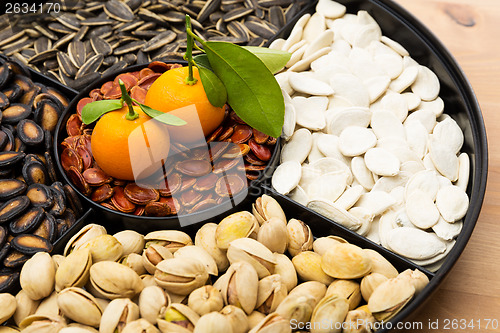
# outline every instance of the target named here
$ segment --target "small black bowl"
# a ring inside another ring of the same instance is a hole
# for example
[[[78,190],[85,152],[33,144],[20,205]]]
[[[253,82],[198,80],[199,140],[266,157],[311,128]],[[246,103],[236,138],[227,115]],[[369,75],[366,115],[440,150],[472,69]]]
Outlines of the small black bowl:
[[[79,191],[70,180],[62,167],[60,159],[60,154],[62,150],[60,145],[66,136],[66,131],[65,126],[69,117],[76,112],[76,107],[79,100],[89,96],[90,91],[96,88],[100,88],[105,82],[111,81],[119,74],[137,71],[147,67],[149,64],[142,64],[129,67],[114,73],[107,74],[98,81],[81,91],[70,103],[60,118],[55,131],[54,138],[54,154],[57,167],[65,182],[69,184],[80,196],[84,203],[96,211],[96,216],[102,217],[100,223],[117,230],[131,229],[140,232],[144,232],[155,229],[178,229],[189,230],[198,227],[209,219],[218,220],[224,216],[241,209],[237,208],[251,200],[250,196],[260,190],[259,184],[271,176],[278,162],[279,158],[280,143],[278,139],[271,157],[265,170],[262,171],[258,179],[251,182],[247,189],[240,192],[227,201],[219,205],[202,211],[184,215],[163,217],[136,216],[134,215],[112,210],[94,202]],[[185,62],[179,61],[166,61],[166,63],[178,63],[185,64]]]

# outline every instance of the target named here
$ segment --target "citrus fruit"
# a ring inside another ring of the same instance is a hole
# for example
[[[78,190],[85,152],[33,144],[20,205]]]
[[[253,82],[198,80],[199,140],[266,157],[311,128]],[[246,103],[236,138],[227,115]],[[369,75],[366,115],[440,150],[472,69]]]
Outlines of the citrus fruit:
[[[167,71],[160,76],[150,87],[146,95],[145,104],[150,107],[157,110],[170,113],[186,121],[186,125],[177,127],[169,126],[169,131],[173,141],[185,143],[195,142],[200,140],[200,125],[203,132],[203,137],[208,135],[214,131],[223,121],[225,112],[224,108],[216,107],[210,103],[203,88],[197,68],[193,67],[193,76],[198,80],[196,84],[192,85],[185,84],[185,80],[188,76],[188,67],[179,67]],[[195,104],[196,111],[185,107]]]
[[[125,180],[132,180],[149,176],[161,167],[162,163],[167,159],[170,147],[170,139],[167,126],[147,116],[138,106],[132,107],[140,116],[134,120],[127,120],[128,107],[124,105],[122,109],[109,112],[102,116],[95,125],[91,138],[91,147],[93,156],[97,164],[104,172],[113,177]],[[134,179],[134,170],[136,175]]]

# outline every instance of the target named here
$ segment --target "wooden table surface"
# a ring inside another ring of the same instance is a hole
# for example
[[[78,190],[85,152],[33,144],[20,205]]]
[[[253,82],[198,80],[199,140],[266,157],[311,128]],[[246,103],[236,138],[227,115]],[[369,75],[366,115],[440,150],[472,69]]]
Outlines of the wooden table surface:
[[[500,144],[500,67],[500,0],[394,0],[415,16],[439,38],[451,52],[461,66],[473,87],[481,107],[488,137],[489,159],[488,185],[484,202],[480,216],[470,241],[449,276],[423,308],[408,322],[423,323],[423,329],[406,330],[403,332],[500,332]],[[439,329],[428,328],[429,319],[432,323],[439,319]],[[470,325],[472,319],[476,327],[460,328],[460,320]],[[459,325],[457,329],[452,329],[451,324],[454,319]],[[496,330],[493,326],[494,321],[486,328],[488,320],[496,320]],[[450,322],[449,330],[444,329],[445,319]]]

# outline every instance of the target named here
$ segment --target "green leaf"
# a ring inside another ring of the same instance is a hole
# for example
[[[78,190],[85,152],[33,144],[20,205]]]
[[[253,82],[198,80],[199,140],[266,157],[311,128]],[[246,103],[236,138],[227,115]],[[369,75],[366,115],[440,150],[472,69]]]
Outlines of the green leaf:
[[[221,80],[210,70],[202,66],[198,68],[201,80],[201,84],[203,85],[205,92],[209,101],[213,106],[220,107],[224,106],[227,100],[227,92],[225,87]]]
[[[250,46],[243,46],[243,48],[251,52],[259,58],[267,67],[270,71],[274,74],[281,70],[286,64],[290,59],[291,53],[285,51],[269,49],[269,48]]]
[[[203,67],[207,69],[212,70],[211,65],[206,54],[200,54],[195,56],[194,55],[193,59],[198,66]]]
[[[88,125],[97,120],[103,115],[108,112],[122,108],[123,104],[122,100],[101,100],[99,101],[91,102],[83,107],[82,112],[82,119],[83,123]]]
[[[280,87],[272,74],[266,66],[258,57],[242,47],[226,42],[205,42],[203,46],[214,72],[221,80],[226,88],[228,96],[228,102],[236,113],[249,125],[264,133],[277,138],[281,133],[284,120],[284,102]]]
[[[135,100],[134,100],[139,106],[144,113],[150,117],[165,124],[175,126],[182,126],[187,124],[187,122],[176,116],[169,113],[164,113],[160,111],[154,109],[146,105],[139,103]]]

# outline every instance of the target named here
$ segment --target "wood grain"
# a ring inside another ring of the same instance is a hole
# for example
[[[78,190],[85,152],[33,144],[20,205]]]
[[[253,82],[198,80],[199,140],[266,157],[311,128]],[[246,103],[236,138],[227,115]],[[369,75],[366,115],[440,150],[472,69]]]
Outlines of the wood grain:
[[[472,236],[464,252],[446,280],[439,289],[425,305],[410,321],[422,322],[424,329],[401,330],[401,332],[500,332],[500,327],[485,329],[486,319],[495,319],[500,323],[500,162],[500,87],[500,0],[393,0],[409,11],[423,23],[440,39],[456,58],[474,88],[482,110],[488,136],[489,160],[488,185],[482,211]],[[475,321],[475,328],[455,329],[443,330],[444,319]],[[429,319],[432,323],[438,319],[440,323],[438,330],[428,328]],[[477,325],[477,320],[481,320],[481,330]]]

